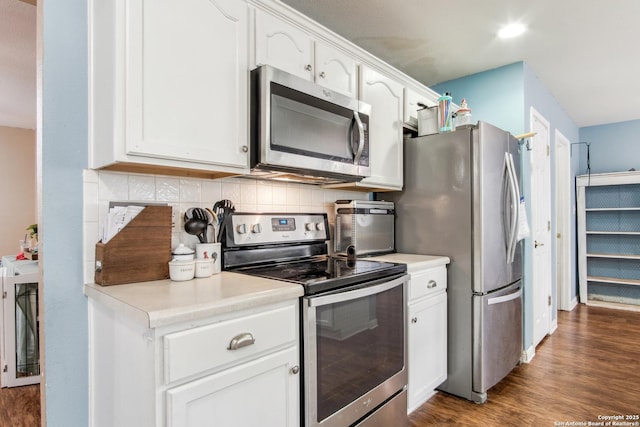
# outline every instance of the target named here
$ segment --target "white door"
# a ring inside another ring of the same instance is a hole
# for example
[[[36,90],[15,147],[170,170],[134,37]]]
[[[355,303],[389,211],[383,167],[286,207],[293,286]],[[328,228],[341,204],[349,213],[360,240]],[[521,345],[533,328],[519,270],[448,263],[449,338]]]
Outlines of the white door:
[[[445,291],[438,295],[422,299],[418,302],[409,305],[408,346],[408,412],[411,412],[423,403],[433,394],[436,387],[446,380],[447,374],[447,295]]]
[[[558,299],[558,310],[571,310],[576,302],[571,295],[571,271],[573,267],[571,260],[571,247],[573,243],[571,233],[571,221],[574,216],[571,200],[571,185],[572,179],[570,167],[570,141],[556,129],[555,134],[555,165],[556,177],[555,192],[556,210],[555,214],[556,220],[556,263],[557,267],[556,278],[556,287]]]
[[[233,0],[195,0],[187,3],[175,0],[125,2],[127,10],[126,114],[127,124],[126,146],[127,154],[233,166],[248,167],[247,145],[248,141],[247,123],[248,105],[247,53],[248,45],[248,9],[246,3]]]
[[[552,279],[551,270],[551,218],[550,199],[551,195],[550,178],[550,125],[535,109],[531,108],[531,131],[537,134],[531,138],[530,144],[532,148],[531,157],[531,180],[532,198],[531,202],[533,249],[533,275],[532,279],[533,287],[533,344],[535,348],[550,331],[551,321],[551,283]]]
[[[287,23],[265,11],[256,10],[255,15],[255,66],[268,64],[279,69],[306,79],[312,81],[314,73],[313,66],[313,41],[310,36],[299,28]]]
[[[320,42],[315,42],[315,68],[316,66],[315,79],[316,83],[331,89],[342,93],[353,98],[357,98],[357,64],[354,58],[330,46]]]
[[[13,387],[39,383],[40,377],[39,332],[38,307],[38,273],[31,273],[22,275],[2,277],[3,314],[2,323],[3,332],[2,337],[2,366],[1,387]]]
[[[369,127],[370,157],[371,175],[361,181],[364,185],[381,186],[401,190],[403,183],[403,142],[402,138],[403,86],[390,78],[366,66],[361,66],[360,93],[361,100],[372,106]]]
[[[286,349],[197,380],[169,389],[166,393],[166,423],[167,427],[228,426],[293,427],[299,424],[299,386],[300,382],[297,351],[296,346]]]

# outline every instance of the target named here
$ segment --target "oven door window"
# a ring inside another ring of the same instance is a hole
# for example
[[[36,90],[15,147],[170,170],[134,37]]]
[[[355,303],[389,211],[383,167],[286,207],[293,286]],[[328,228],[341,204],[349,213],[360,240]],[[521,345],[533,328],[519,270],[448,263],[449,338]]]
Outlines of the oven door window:
[[[363,297],[316,306],[315,327],[317,391],[317,420],[320,422],[381,384],[399,372],[404,368],[404,319],[403,286],[397,286],[383,292]]]

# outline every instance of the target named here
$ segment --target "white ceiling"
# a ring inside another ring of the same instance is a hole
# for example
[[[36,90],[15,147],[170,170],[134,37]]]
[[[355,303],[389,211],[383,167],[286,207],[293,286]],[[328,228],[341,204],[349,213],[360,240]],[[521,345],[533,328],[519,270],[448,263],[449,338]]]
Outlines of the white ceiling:
[[[524,60],[579,127],[630,120],[640,118],[640,0],[481,0],[282,0],[296,9],[428,86]],[[499,27],[512,21],[521,21],[529,30],[518,39],[500,40],[495,36]]]
[[[640,0],[534,0],[450,0],[283,0],[288,4],[423,83],[429,85],[524,60],[579,127],[640,119],[640,32],[637,22],[640,15]],[[0,125],[35,129],[36,123],[36,7],[19,0],[0,0]],[[519,39],[499,40],[494,36],[499,26],[513,20],[522,21],[529,31]]]

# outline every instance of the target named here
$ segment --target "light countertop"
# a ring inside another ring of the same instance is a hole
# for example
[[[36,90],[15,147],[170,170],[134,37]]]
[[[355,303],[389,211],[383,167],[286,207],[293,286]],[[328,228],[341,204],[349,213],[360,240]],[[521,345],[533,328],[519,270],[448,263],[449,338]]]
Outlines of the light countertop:
[[[441,266],[450,263],[450,258],[445,256],[409,254],[398,253],[385,254],[387,255],[374,256],[367,258],[378,261],[382,261],[406,264],[408,273],[415,271]]]
[[[298,298],[304,294],[303,287],[297,284],[222,271],[224,272],[205,278],[201,278],[180,282],[163,280],[108,286],[101,286],[93,283],[84,285],[84,294],[100,303],[108,306],[121,314],[129,316],[151,328],[203,318]]]

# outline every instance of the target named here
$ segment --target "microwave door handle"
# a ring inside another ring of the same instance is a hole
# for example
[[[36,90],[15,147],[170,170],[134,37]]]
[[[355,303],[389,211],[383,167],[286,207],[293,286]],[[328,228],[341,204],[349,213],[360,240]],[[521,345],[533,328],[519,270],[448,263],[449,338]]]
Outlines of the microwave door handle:
[[[354,119],[358,129],[359,140],[357,149],[354,156],[354,164],[358,164],[364,148],[364,142],[365,136],[363,123],[362,122],[357,111],[354,111]]]

